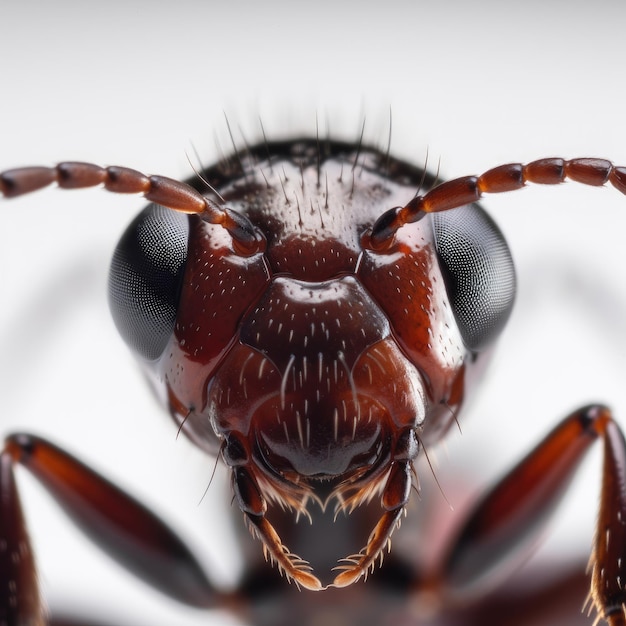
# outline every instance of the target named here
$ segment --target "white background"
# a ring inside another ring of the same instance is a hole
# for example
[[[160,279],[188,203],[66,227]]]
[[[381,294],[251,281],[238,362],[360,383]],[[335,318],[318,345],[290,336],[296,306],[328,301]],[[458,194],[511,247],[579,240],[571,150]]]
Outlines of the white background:
[[[41,2],[4,0],[0,22],[0,169],[71,159],[129,166],[147,172],[187,178],[192,172],[185,155],[194,143],[206,163],[215,157],[215,133],[224,136],[224,110],[234,124],[255,129],[259,113],[270,136],[305,130],[314,133],[315,116],[355,138],[365,113],[370,137],[384,136],[389,109],[393,112],[393,150],[422,164],[428,147],[430,163],[448,177],[479,173],[497,164],[549,156],[603,156],[626,165],[625,3],[606,0],[587,2],[326,2],[207,2]],[[214,563],[218,579],[233,581],[238,571],[227,529],[220,525],[230,500],[219,474],[205,499],[201,499],[214,465],[175,436],[175,430],[154,404],[108,317],[105,286],[109,255],[120,232],[144,202],[96,191],[64,192],[49,190],[18,201],[0,203],[0,431],[28,430],[52,436],[139,495],[186,535],[205,563]],[[539,188],[484,200],[506,232],[518,264],[520,288],[517,308],[488,380],[439,464],[460,463],[493,477],[569,410],[596,398],[608,402],[626,426],[626,281],[623,276],[626,200],[613,190],[587,189],[573,183],[555,189]],[[53,607],[70,600],[97,615],[139,615],[138,624],[224,624],[225,617],[187,612],[139,584],[81,541],[45,495],[21,473],[21,482],[46,590]],[[591,540],[600,458],[597,454],[584,467],[549,549],[585,553]]]

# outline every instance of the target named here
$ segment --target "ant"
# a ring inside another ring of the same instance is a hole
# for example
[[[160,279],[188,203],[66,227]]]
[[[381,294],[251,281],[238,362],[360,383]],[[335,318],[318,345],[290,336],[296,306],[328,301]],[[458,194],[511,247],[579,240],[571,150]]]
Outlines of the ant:
[[[415,464],[458,423],[461,410],[513,308],[517,281],[510,251],[499,228],[477,203],[484,194],[518,190],[528,183],[553,185],[569,180],[595,186],[609,184],[626,194],[626,170],[602,159],[542,159],[525,165],[511,164],[439,184],[434,176],[379,149],[358,143],[305,138],[258,143],[225,158],[185,183],[128,169],[73,162],[1,172],[0,192],[8,199],[54,184],[64,189],[98,186],[115,193],[141,193],[150,203],[126,229],[113,255],[109,284],[110,307],[117,327],[182,434],[230,469],[234,501],[266,561],[252,560],[236,590],[218,589],[180,537],[142,504],[52,442],[26,432],[7,436],[0,460],[0,625],[79,623],[45,613],[13,470],[19,464],[34,475],[89,538],[141,580],[184,604],[204,609],[227,608],[258,624],[312,623],[321,616],[345,614],[347,623],[460,625],[539,623],[548,609],[562,610],[571,625],[593,620],[580,612],[586,593],[588,609],[611,626],[626,626],[626,442],[609,409],[601,405],[584,406],[564,419],[476,504],[433,563],[422,566],[390,549],[392,535],[405,517],[412,490],[420,490]],[[502,579],[541,531],[588,449],[600,438],[604,446],[604,468],[596,536],[590,562],[591,588],[582,571],[566,572],[548,588],[514,592]],[[295,523],[300,516],[311,520],[310,527]]]

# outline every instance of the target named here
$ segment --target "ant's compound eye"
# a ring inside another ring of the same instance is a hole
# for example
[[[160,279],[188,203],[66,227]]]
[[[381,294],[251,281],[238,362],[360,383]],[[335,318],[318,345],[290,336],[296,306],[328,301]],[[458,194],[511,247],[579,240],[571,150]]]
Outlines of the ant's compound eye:
[[[470,350],[479,351],[497,337],[508,320],[514,302],[516,283],[514,266],[508,246],[501,232],[493,220],[476,203],[433,215],[436,249],[454,314],[464,342]]]
[[[111,265],[109,277],[109,302],[113,317],[118,330],[129,347],[148,360],[157,359],[164,350],[173,331],[187,256],[189,225],[187,216],[152,203],[143,210],[129,226],[116,247]]]

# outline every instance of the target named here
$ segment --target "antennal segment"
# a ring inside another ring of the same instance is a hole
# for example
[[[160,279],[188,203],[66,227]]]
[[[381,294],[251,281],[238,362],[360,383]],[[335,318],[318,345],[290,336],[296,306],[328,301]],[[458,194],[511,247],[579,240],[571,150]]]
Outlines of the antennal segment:
[[[390,244],[396,231],[403,225],[418,221],[428,213],[445,211],[476,202],[486,193],[500,193],[520,189],[528,183],[541,184],[558,184],[570,180],[593,186],[601,186],[609,183],[622,193],[626,195],[626,167],[616,166],[606,159],[582,158],[567,160],[560,158],[545,158],[525,165],[518,163],[502,165],[489,170],[478,176],[466,176],[442,183],[421,196],[416,196],[403,207],[396,207],[384,213],[376,222],[369,237],[369,244],[376,249],[384,248]]]
[[[246,217],[208,200],[188,184],[164,176],[148,176],[133,169],[118,166],[102,167],[91,163],[75,162],[63,162],[53,167],[44,167],[38,166],[13,169],[0,173],[0,192],[6,199],[33,192],[56,182],[61,189],[73,189],[93,187],[101,185],[109,192],[128,194],[140,193],[148,200],[179,212],[198,215],[206,222],[223,226],[232,236],[239,254],[252,254],[261,250],[263,239],[252,224]]]

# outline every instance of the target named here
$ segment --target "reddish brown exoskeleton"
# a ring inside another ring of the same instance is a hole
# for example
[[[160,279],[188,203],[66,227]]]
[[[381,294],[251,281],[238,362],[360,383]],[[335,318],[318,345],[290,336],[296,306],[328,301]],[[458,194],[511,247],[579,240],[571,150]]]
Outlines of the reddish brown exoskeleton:
[[[376,149],[337,141],[302,140],[259,144],[202,172],[201,179],[186,184],[124,168],[65,162],[53,168],[21,168],[0,174],[0,191],[8,198],[56,183],[63,188],[98,186],[118,193],[141,193],[152,202],[131,224],[116,249],[110,274],[110,301],[115,322],[182,432],[210,455],[220,455],[231,471],[234,494],[247,525],[277,569],[300,588],[325,591],[313,605],[307,593],[280,604],[280,585],[267,568],[253,567],[237,592],[221,592],[212,584],[181,540],[149,511],[60,448],[33,435],[15,434],[6,439],[0,472],[0,624],[67,623],[43,614],[35,570],[13,477],[13,464],[22,464],[40,480],[87,535],[141,579],[182,602],[205,608],[250,604],[254,623],[275,624],[318,619],[320,607],[354,606],[354,583],[374,570],[404,514],[415,479],[414,463],[424,449],[438,442],[458,419],[459,412],[512,308],[516,289],[512,259],[502,233],[476,203],[483,194],[519,189],[526,183],[556,184],[568,179],[591,185],[611,184],[626,194],[626,170],[601,159],[545,159],[525,165],[511,164],[435,186],[433,177]],[[477,600],[483,579],[492,579],[543,526],[587,449],[600,437],[605,445],[601,509],[592,561],[591,605],[611,626],[625,625],[626,447],[618,426],[604,406],[588,406],[566,418],[482,500],[434,566],[417,571],[393,553],[369,584],[387,587],[393,600],[349,608],[355,624],[381,624],[396,619],[400,606],[411,606],[407,623],[460,624],[539,623],[543,591],[512,599],[503,617],[503,599],[496,594]],[[353,521],[345,537],[332,541],[335,517],[347,511]],[[554,585],[553,596],[581,586],[576,572]],[[313,521],[311,530],[294,529],[295,518],[304,514]]]

